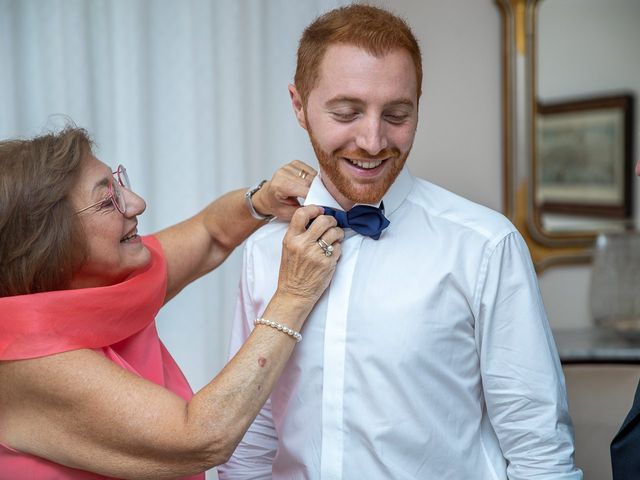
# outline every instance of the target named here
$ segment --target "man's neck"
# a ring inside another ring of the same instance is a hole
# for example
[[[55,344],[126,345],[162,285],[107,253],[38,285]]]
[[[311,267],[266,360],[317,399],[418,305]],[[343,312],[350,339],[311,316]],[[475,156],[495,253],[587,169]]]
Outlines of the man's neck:
[[[347,211],[351,209],[355,204],[355,203],[346,197],[330,182],[325,181],[321,173],[321,179],[323,184],[332,197],[333,197],[343,210]]]

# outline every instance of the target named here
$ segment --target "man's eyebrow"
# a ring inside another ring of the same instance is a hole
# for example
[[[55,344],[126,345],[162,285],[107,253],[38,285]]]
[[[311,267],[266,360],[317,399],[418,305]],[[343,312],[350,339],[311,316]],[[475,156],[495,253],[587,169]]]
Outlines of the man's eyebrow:
[[[338,106],[344,104],[348,104],[361,105],[365,103],[360,99],[356,97],[344,96],[338,96],[328,100],[324,105],[329,108]],[[410,108],[414,108],[414,102],[409,98],[399,98],[401,99],[394,100],[385,105],[385,107],[405,106]]]
[[[337,96],[328,100],[325,104],[328,107],[333,107],[337,106],[341,104],[363,104],[364,102],[356,97],[342,96]]]
[[[390,102],[386,105],[387,107],[400,106],[404,106],[412,108],[414,108],[414,103],[411,99],[407,98],[400,98],[402,99],[395,100],[391,102]]]

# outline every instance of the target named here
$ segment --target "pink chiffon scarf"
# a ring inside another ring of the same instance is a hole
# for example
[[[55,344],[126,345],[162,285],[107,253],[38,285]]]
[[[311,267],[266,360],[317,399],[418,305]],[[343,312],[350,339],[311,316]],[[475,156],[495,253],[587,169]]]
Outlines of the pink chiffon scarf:
[[[92,349],[125,369],[166,388],[188,401],[193,395],[186,378],[159,338],[155,323],[155,317],[164,302],[167,283],[166,263],[160,243],[155,237],[143,237],[144,244],[151,252],[151,262],[119,284],[106,287],[59,291],[0,298],[0,360],[17,360],[35,358],[77,349]],[[45,480],[94,480],[109,478],[95,474],[66,467],[41,458],[19,452],[8,446],[0,444],[0,480],[30,479]],[[190,480],[204,480],[204,474],[186,477]]]

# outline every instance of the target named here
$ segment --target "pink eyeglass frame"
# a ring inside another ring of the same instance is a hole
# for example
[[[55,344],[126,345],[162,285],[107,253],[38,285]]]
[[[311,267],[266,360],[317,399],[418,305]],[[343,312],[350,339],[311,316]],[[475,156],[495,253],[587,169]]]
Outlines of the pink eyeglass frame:
[[[114,185],[112,181],[108,185],[108,193],[106,197],[101,200],[79,210],[75,212],[76,215],[99,205],[103,203],[109,197],[113,205],[120,213],[124,215],[126,211],[126,204],[125,199],[122,193],[114,191]],[[116,186],[117,190],[121,187],[130,190],[130,181],[125,167],[121,164],[119,164],[116,170],[111,173],[115,176],[119,185]],[[122,203],[121,207],[116,197],[116,193],[120,193],[119,197]]]

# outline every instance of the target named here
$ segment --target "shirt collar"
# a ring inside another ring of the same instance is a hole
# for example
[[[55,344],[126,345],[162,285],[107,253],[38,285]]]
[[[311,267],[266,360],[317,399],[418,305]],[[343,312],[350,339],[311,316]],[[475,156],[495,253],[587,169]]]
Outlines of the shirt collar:
[[[385,211],[385,215],[391,215],[402,203],[412,189],[414,180],[407,167],[405,166],[389,189],[383,197],[382,201],[384,202]],[[338,209],[343,209],[327,190],[321,179],[320,173],[314,179],[303,205],[320,205]],[[379,203],[373,206],[379,206]]]

